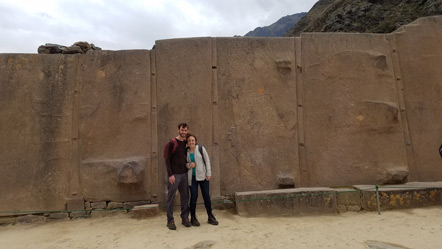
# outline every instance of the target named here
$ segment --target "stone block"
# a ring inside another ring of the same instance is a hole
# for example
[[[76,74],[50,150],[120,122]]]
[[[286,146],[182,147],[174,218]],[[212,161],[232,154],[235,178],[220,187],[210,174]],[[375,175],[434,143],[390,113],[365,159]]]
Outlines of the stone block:
[[[401,185],[389,185],[379,186],[379,201],[381,210],[414,208],[431,206],[442,205],[442,182],[434,182],[432,183],[409,183]],[[356,185],[357,189],[365,189],[362,193],[362,207],[364,210],[375,211],[378,209],[377,204],[375,185]]]
[[[49,218],[54,219],[69,219],[69,213],[65,212],[61,212],[57,213],[51,213],[49,214]]]
[[[69,188],[70,172],[74,167],[71,163],[73,122],[72,106],[78,59],[73,57],[69,58],[62,55],[52,55],[54,56],[31,54],[1,54],[0,55],[0,106],[0,152],[0,194],[2,202],[0,206],[0,211],[64,210],[66,202],[65,198]],[[0,213],[0,216],[9,216],[9,214]]]
[[[46,217],[37,215],[28,215],[24,216],[20,216],[16,218],[16,220],[15,224],[36,224],[45,223],[46,221]]]
[[[85,209],[88,210],[92,210],[91,203],[92,202],[85,202]]]
[[[360,190],[351,188],[340,188],[334,190],[338,191],[336,193],[337,204],[339,213],[340,212],[353,211],[360,211],[362,207],[361,206],[361,198],[362,194]]]
[[[104,201],[100,202],[91,202],[91,208],[94,209],[105,209],[107,206],[106,202]]]
[[[78,212],[71,212],[69,213],[69,217],[73,218],[71,219],[85,218],[89,218],[89,216],[88,211],[82,211]]]
[[[220,176],[222,195],[232,195],[238,191],[255,191],[282,188],[293,188],[295,184],[294,177],[299,170],[298,143],[297,139],[299,129],[297,107],[298,96],[296,83],[297,73],[295,62],[295,43],[293,37],[285,37],[280,39],[264,38],[257,39],[241,38],[216,38],[216,53],[218,90],[219,122],[219,164],[223,173]],[[186,102],[194,100],[190,97]],[[261,138],[256,140],[256,134]],[[209,85],[204,83],[200,85]]]
[[[152,103],[157,102],[151,100],[152,95],[150,50],[127,50],[125,51],[104,51],[96,52],[92,51],[82,56],[83,60],[79,69],[81,73],[77,80],[81,80],[78,110],[79,114],[80,158],[80,172],[81,192],[87,200],[94,201],[110,200],[119,202],[149,199],[157,182],[158,177],[154,174],[155,170],[150,169],[152,140]]]
[[[442,47],[436,44],[442,44],[442,36],[434,34],[440,34],[442,27],[442,16],[433,16],[418,19],[410,25],[403,26],[402,32],[393,33],[397,52],[400,75],[399,83],[401,83],[406,117],[410,139],[407,145],[407,150],[413,154],[413,162],[410,162],[410,172],[409,181],[425,181],[430,182],[441,181],[442,174],[441,159],[437,151],[441,143],[442,135],[441,122],[442,124],[442,104],[441,93],[442,83],[440,79],[442,78],[442,70],[439,69],[442,62]]]
[[[287,189],[260,191],[244,192],[238,192],[235,194],[236,208],[238,214],[244,216],[293,216],[307,214],[337,213],[336,191],[330,188],[298,188],[296,189]]]
[[[303,112],[306,165],[309,186],[350,186],[356,184],[378,182],[384,180],[386,170],[393,167],[408,168],[408,162],[404,138],[403,121],[401,117],[394,68],[392,63],[390,42],[385,35],[361,34],[347,34],[303,33],[301,37],[302,43],[301,53],[302,61],[302,80],[299,87],[303,90]],[[388,181],[393,179],[386,177]]]
[[[123,215],[127,214],[126,210],[92,210],[90,216],[92,218],[108,217],[110,216]]]
[[[67,198],[66,205],[67,203],[66,207],[68,211],[72,211],[83,210],[85,209],[85,202],[83,197],[82,196],[80,197],[73,197]]]
[[[110,209],[124,208],[124,207],[123,203],[119,202],[110,202],[107,204],[107,208]]]
[[[10,225],[15,224],[16,218],[14,217],[0,217],[0,225]]]
[[[146,204],[148,205],[135,206],[131,211],[132,217],[135,218],[146,218],[155,216],[159,214],[160,212],[159,204]]]
[[[151,201],[135,201],[133,202],[124,202],[124,209],[131,209],[135,206],[139,206],[149,204],[151,204]]]
[[[145,184],[144,180],[146,176],[147,158],[145,157],[128,157],[130,158],[110,159],[96,159],[84,160],[81,165],[81,174],[83,191],[90,202],[104,200],[125,201],[139,200],[146,196]]]

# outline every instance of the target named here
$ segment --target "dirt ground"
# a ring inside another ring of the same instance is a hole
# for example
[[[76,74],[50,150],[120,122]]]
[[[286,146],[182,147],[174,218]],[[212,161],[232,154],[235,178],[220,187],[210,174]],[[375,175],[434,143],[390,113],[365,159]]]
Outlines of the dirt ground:
[[[379,215],[375,212],[350,212],[341,214],[321,216],[267,218],[267,217],[252,218],[242,217],[226,211],[215,210],[215,214],[220,223],[217,227],[206,223],[206,215],[202,212],[198,213],[200,218],[201,226],[197,227],[186,228],[177,222],[177,231],[169,231],[166,226],[166,218],[164,213],[152,218],[138,220],[126,215],[100,218],[80,219],[69,221],[55,221],[42,224],[0,226],[0,248],[43,248],[47,249],[64,248],[242,248],[338,248],[342,249],[375,248],[396,248],[433,249],[442,248],[442,207],[433,207],[395,211],[386,211]],[[176,222],[179,214],[175,213]]]

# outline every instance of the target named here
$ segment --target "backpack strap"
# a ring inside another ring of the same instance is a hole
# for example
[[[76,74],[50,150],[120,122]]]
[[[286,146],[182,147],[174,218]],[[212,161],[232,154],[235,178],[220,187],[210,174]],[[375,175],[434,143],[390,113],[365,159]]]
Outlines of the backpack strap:
[[[171,153],[175,153],[176,150],[178,146],[178,142],[177,142],[176,138],[172,138],[173,144],[174,142],[173,152]]]
[[[206,166],[205,156],[204,155],[203,150],[203,146],[202,145],[198,145],[199,151],[202,156],[203,161],[205,166]]]

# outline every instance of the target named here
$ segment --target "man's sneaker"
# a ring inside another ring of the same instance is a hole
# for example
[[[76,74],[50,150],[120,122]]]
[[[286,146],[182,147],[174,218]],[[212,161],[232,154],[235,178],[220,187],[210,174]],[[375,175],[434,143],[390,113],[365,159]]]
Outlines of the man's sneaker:
[[[168,222],[167,227],[171,230],[176,230],[176,225],[175,227],[174,221],[170,221],[172,222]]]
[[[190,222],[192,226],[200,226],[200,224],[196,217],[193,217],[192,215],[191,220]]]
[[[219,224],[217,220],[216,219],[213,214],[209,215],[208,222],[208,223],[213,225],[217,225]]]
[[[189,219],[182,219],[182,224],[186,227],[191,227],[191,222],[190,224]]]

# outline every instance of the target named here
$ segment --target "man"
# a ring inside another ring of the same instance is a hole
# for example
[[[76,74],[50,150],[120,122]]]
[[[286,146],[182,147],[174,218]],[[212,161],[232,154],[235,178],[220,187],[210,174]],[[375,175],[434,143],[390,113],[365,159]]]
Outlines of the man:
[[[186,123],[180,123],[178,126],[178,131],[179,135],[174,139],[169,142],[166,148],[166,165],[168,176],[168,191],[166,208],[167,210],[167,227],[171,230],[176,230],[173,214],[173,204],[176,194],[177,189],[180,193],[181,209],[181,214],[182,224],[186,227],[190,227],[191,225],[188,218],[189,214],[189,206],[188,208],[189,197],[188,180],[186,162],[186,143],[185,139],[189,128]]]

